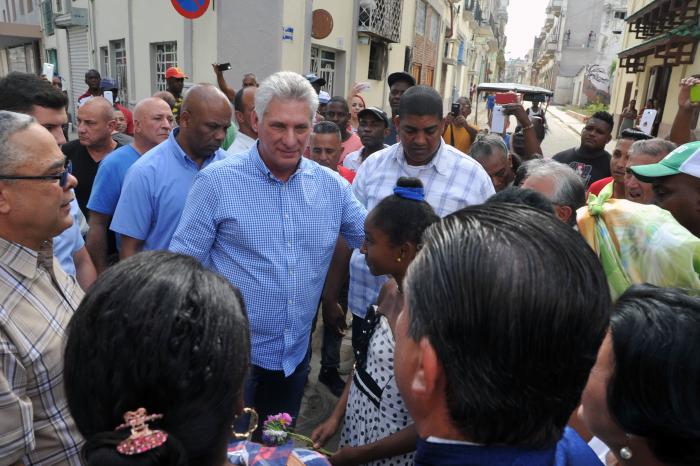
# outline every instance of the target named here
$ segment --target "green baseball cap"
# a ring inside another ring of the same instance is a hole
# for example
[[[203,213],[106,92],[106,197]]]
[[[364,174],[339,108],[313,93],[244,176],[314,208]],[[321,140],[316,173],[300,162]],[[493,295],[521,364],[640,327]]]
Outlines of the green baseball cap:
[[[682,173],[698,178],[700,178],[700,140],[682,145],[671,152],[657,163],[630,167],[631,170],[638,179],[643,182],[650,183],[658,178],[676,175]]]

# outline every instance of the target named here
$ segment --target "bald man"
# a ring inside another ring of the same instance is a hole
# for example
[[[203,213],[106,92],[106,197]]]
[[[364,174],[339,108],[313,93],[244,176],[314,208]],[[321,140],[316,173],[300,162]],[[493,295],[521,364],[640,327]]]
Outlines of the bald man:
[[[139,102],[134,109],[134,142],[116,150],[105,158],[99,167],[88,204],[90,229],[87,235],[87,247],[97,270],[98,274],[104,271],[109,263],[114,261],[109,258],[108,250],[109,226],[116,208],[127,171],[138,160],[140,156],[167,140],[174,123],[173,115],[170,107],[166,101],[161,98],[151,97]],[[120,240],[116,238],[117,250],[120,246]]]
[[[226,154],[220,147],[231,124],[232,111],[229,99],[217,88],[206,83],[192,86],[186,95],[180,109],[180,126],[171,132],[167,140],[155,147],[133,164],[125,179],[111,225],[111,230],[121,235],[120,259],[126,258],[142,250],[167,249],[180,217],[190,187],[196,174],[210,163],[224,158]]]
[[[72,161],[73,175],[78,179],[78,185],[75,189],[76,199],[81,210],[87,214],[87,205],[99,164],[105,157],[121,145],[114,141],[111,136],[116,127],[116,122],[112,105],[104,97],[94,97],[79,107],[77,114],[78,132],[79,139],[65,144],[61,147],[62,151]]]

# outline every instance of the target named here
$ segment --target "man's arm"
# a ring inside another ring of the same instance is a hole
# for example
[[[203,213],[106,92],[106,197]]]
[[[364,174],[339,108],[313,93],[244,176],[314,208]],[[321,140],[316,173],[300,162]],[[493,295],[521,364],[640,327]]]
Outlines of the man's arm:
[[[526,156],[531,157],[536,154],[542,154],[542,150],[536,136],[533,123],[530,120],[522,104],[505,104],[504,109],[506,115],[514,115],[523,130],[524,149],[526,153]]]
[[[221,90],[227,97],[229,101],[233,102],[235,98],[236,93],[235,89],[231,88],[228,84],[225,79],[222,71],[218,69],[218,64],[212,64],[213,69],[215,73],[218,85]]]
[[[668,139],[676,144],[680,145],[693,141],[691,125],[693,114],[696,110],[700,108],[700,104],[690,102],[690,89],[693,85],[700,84],[700,79],[691,77],[681,80],[678,101],[678,111],[674,119]]]
[[[349,265],[352,252],[343,238],[339,236],[335,248],[322,293],[322,312],[324,324],[333,328],[336,333],[342,335],[347,326],[345,319],[345,313],[338,301],[338,297],[343,284],[347,280],[349,272]]]
[[[121,236],[121,241],[120,260],[124,260],[142,251],[143,247],[144,241],[124,235]]]
[[[88,290],[97,277],[96,269],[86,247],[84,246],[74,253],[73,258],[76,269],[76,279],[83,290]]]
[[[23,465],[21,458],[33,449],[35,445],[33,425],[33,408],[30,400],[22,393],[25,389],[24,382],[27,376],[25,368],[15,356],[17,348],[12,345],[3,333],[0,338],[0,379],[0,438],[4,439],[0,447],[0,464]]]
[[[86,238],[86,247],[97,274],[101,274],[107,267],[108,231],[110,221],[112,217],[108,215],[91,210],[89,217],[89,229]]]

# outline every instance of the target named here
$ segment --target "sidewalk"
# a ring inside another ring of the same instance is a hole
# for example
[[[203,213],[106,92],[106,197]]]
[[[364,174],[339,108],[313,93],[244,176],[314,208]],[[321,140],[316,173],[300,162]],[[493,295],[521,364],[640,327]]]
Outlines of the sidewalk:
[[[552,116],[557,119],[563,124],[576,133],[580,134],[582,130],[585,126],[585,124],[573,117],[569,115],[561,108],[556,106],[550,105],[547,109],[547,114]]]

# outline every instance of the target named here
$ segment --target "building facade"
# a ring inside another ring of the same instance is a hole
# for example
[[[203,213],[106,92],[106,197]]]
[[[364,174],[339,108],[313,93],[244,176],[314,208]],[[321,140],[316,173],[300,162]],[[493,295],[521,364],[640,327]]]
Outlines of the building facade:
[[[678,84],[683,77],[700,76],[700,52],[697,47],[700,40],[700,0],[629,0],[622,50],[618,55],[620,63],[615,72],[611,110],[618,126],[621,112],[633,98],[637,101],[637,109],[643,107],[647,101],[651,100],[658,113],[653,129],[653,134],[662,137],[667,137],[678,108]],[[697,129],[698,116],[696,112],[693,127]]]

